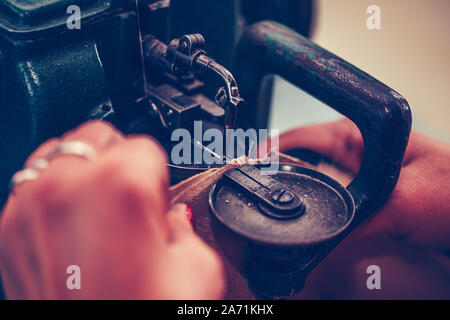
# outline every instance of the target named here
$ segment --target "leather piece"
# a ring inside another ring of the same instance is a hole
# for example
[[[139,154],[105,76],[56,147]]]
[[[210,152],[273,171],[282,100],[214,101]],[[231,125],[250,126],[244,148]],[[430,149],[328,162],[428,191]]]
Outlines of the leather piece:
[[[173,186],[169,190],[169,196],[171,204],[180,203],[185,203],[191,206],[194,214],[194,228],[196,233],[207,243],[221,256],[225,266],[227,285],[225,299],[255,299],[255,297],[248,287],[247,282],[242,269],[245,257],[235,254],[243,252],[242,248],[243,242],[222,226],[218,222],[210,212],[209,203],[209,195],[211,187],[220,179],[225,172],[239,166],[234,164],[228,164],[221,168],[217,169],[212,169],[196,175]],[[282,163],[299,165],[320,171],[328,174],[346,186],[351,179],[350,176],[327,164],[320,164],[317,166],[313,166],[295,158],[283,154],[279,154],[279,162]]]

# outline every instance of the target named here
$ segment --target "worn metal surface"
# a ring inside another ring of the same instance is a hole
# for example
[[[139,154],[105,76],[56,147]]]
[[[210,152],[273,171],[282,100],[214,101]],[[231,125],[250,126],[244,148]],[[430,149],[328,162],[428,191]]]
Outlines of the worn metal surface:
[[[288,188],[300,199],[305,208],[304,214],[298,216],[294,216],[289,219],[280,219],[266,215],[260,208],[260,204],[267,205],[272,203],[264,197],[242,188],[236,183],[231,183],[227,173],[212,190],[210,196],[210,201],[213,211],[218,218],[231,229],[257,243],[272,246],[286,246],[290,247],[309,246],[320,244],[331,239],[344,230],[352,221],[354,213],[354,205],[353,200],[348,191],[340,184],[324,174],[303,167],[290,165],[280,165],[280,171],[271,177],[265,175],[266,179],[272,180],[271,184]],[[279,205],[272,204],[277,210],[284,211]],[[233,169],[232,173],[240,169]],[[243,171],[247,172],[250,166]]]
[[[235,46],[243,25],[239,20],[237,0],[220,2],[205,0],[172,0],[172,11],[169,15],[168,1],[140,0],[144,24],[140,25],[143,35],[150,34],[164,41],[168,34],[205,33],[211,54],[226,65],[236,70],[242,96],[249,100],[248,109],[241,114],[253,128],[264,127],[269,113],[267,106],[258,108],[259,90],[265,74],[278,74],[315,96],[355,122],[361,130],[364,139],[365,149],[361,170],[348,189],[355,204],[356,217],[348,228],[352,216],[348,201],[343,201],[348,211],[343,224],[335,223],[339,232],[317,232],[321,224],[310,226],[311,234],[308,244],[315,243],[314,250],[297,241],[295,251],[283,248],[282,256],[294,254],[296,258],[292,266],[283,262],[275,268],[270,259],[252,259],[247,275],[259,293],[265,294],[268,285],[272,290],[269,295],[284,295],[287,287],[292,292],[299,289],[309,271],[349,232],[382,203],[391,192],[397,181],[411,126],[411,116],[408,104],[402,96],[367,74],[284,26],[268,21],[255,24],[245,32],[235,53]],[[118,127],[124,129],[130,121],[141,114],[147,116],[149,105],[143,98],[147,87],[141,57],[135,1],[129,0],[45,0],[41,1],[19,0],[0,1],[0,135],[0,150],[2,157],[0,175],[0,194],[5,200],[7,181],[34,148],[48,138],[59,135],[81,123],[92,118],[101,119],[107,117],[115,120]],[[280,243],[275,241],[283,238],[283,233],[277,228],[278,237],[272,236],[273,244],[253,247],[252,252],[258,257],[280,257]],[[73,4],[81,6],[82,30],[68,30],[66,26],[66,8]],[[212,102],[204,95],[195,94],[190,90],[202,88],[202,81],[183,87],[193,100]],[[150,82],[163,79],[149,69]],[[207,82],[206,89],[218,87],[211,79],[201,79]],[[284,236],[298,236],[294,229]],[[280,275],[278,267],[290,269]],[[317,199],[325,200],[330,197],[316,195]],[[347,191],[338,192],[344,199]],[[321,241],[311,241],[313,235]],[[188,100],[195,107],[198,103]],[[213,111],[207,116],[214,118]],[[324,234],[331,237],[320,238]]]
[[[290,29],[274,22],[264,21],[249,27],[240,42],[237,57],[237,79],[240,84],[242,93],[253,108],[257,105],[259,85],[266,74],[278,74],[325,103],[353,121],[361,131],[364,141],[365,150],[360,171],[355,179],[348,188],[355,201],[358,217],[364,218],[364,212],[368,212],[376,206],[380,206],[393,189],[398,178],[411,127],[411,113],[407,101],[399,94],[390,88],[354,66],[322,48]],[[254,112],[250,107],[247,112]],[[258,122],[253,125],[258,128]]]
[[[242,0],[241,2],[242,12],[246,20],[247,24],[252,24],[259,21],[266,20],[270,20],[279,22],[293,29],[306,37],[311,36],[312,26],[312,21],[314,17],[314,10],[315,4],[313,0]]]
[[[239,0],[216,1],[206,0],[171,0],[170,29],[170,38],[177,38],[189,33],[200,33],[206,38],[206,45],[205,50],[213,57],[227,68],[232,67],[235,45],[238,40],[240,31],[238,26],[239,12]]]
[[[222,86],[216,91],[215,100],[217,104],[225,109],[224,125],[228,128],[234,128],[238,109],[245,103],[240,96],[238,87],[233,75],[227,68],[217,62],[204,51],[205,43],[204,37],[200,34],[188,34],[176,39],[172,40],[168,46],[156,39],[151,37],[145,41],[146,54],[146,59],[149,63],[150,67],[155,66],[160,67],[163,71],[170,72],[179,79],[192,80],[196,74],[206,76],[210,74],[215,76],[222,81]]]
[[[87,120],[108,118],[125,119],[132,109],[128,107],[136,98],[140,90],[136,85],[142,74],[140,67],[135,10],[132,1],[124,0],[94,1],[81,0],[75,1],[61,1],[51,0],[41,1],[9,0],[0,2],[0,49],[1,55],[0,108],[0,151],[2,155],[0,175],[0,189],[1,201],[5,200],[7,182],[12,174],[19,169],[30,152],[48,138],[60,135]],[[68,30],[66,23],[69,16],[66,12],[68,5],[78,5],[81,9],[81,30]]]
[[[290,219],[303,213],[304,206],[300,196],[293,191],[287,186],[268,175],[265,175],[255,167],[251,165],[244,165],[241,167],[227,172],[224,176],[233,184],[244,191],[245,194],[249,197],[258,199],[260,209],[271,216],[280,219]]]
[[[232,255],[247,257],[244,268],[245,275],[254,294],[259,297],[272,298],[288,297],[297,293],[301,290],[314,262],[334,239],[346,230],[352,221],[355,213],[353,200],[349,192],[337,182],[325,175],[313,170],[298,166],[288,165],[281,165],[279,172],[272,177],[265,177],[265,179],[273,180],[292,191],[295,195],[301,199],[303,210],[300,215],[292,215],[281,219],[266,211],[266,203],[253,191],[256,187],[242,188],[235,183],[230,183],[228,176],[237,170],[229,172],[214,186],[210,194],[210,205],[213,213],[221,224],[236,234],[242,245],[235,246]],[[272,185],[275,183],[267,181],[266,185]]]
[[[242,243],[239,247],[246,249],[245,253],[233,253],[247,257],[244,271],[254,294],[263,297],[285,297],[293,295],[302,289],[305,279],[311,271],[349,232],[355,228],[378,207],[382,205],[397,183],[411,128],[411,113],[407,102],[401,95],[362,71],[286,27],[266,20],[249,27],[240,42],[238,50],[237,75],[243,93],[253,108],[258,108],[259,89],[263,78],[268,74],[278,74],[327,104],[352,120],[360,128],[364,141],[364,153],[360,171],[347,190],[324,177],[321,184],[310,185],[310,181],[317,178],[318,173],[310,170],[299,169],[300,176],[292,177],[283,173],[276,175],[280,182],[295,191],[305,203],[305,214],[286,221],[275,219],[267,214],[249,188],[237,189],[223,178],[213,188],[210,195],[211,210],[222,224],[231,230]],[[331,220],[341,227],[334,233],[323,226],[332,225]],[[316,218],[311,224],[305,223],[307,216]],[[333,192],[322,192],[325,186],[332,188]],[[298,170],[281,166],[287,171],[297,172]],[[259,126],[256,121],[253,126]]]
[[[46,139],[59,135],[89,119],[115,119],[117,126],[123,130],[137,114],[146,112],[141,103],[134,103],[145,95],[138,30],[138,24],[144,36],[150,34],[162,41],[167,41],[171,35],[201,32],[207,37],[208,53],[228,68],[232,67],[236,44],[243,26],[240,14],[240,1],[178,0],[138,0],[141,15],[140,24],[136,16],[136,0],[44,0],[40,1],[22,0],[0,0],[0,115],[0,151],[3,156],[0,171],[0,203],[6,199],[8,179],[19,169],[30,152]],[[66,24],[68,16],[67,9],[72,4],[81,8],[81,30],[69,30]],[[220,82],[212,77],[206,79],[205,89],[210,96]]]

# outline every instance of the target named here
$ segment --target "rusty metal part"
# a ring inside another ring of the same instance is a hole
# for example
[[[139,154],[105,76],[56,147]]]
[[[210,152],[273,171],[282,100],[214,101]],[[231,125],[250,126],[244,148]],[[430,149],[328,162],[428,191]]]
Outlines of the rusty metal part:
[[[154,38],[150,37],[145,40],[146,53],[146,58],[150,65],[156,66],[167,72],[169,72],[180,78],[187,76],[191,72],[203,74],[212,73],[219,77],[223,81],[224,86],[218,89],[216,96],[216,103],[225,109],[225,117],[224,123],[226,128],[234,128],[238,109],[243,105],[244,101],[240,96],[238,87],[234,77],[229,70],[207,55],[203,48],[205,44],[204,38],[199,34],[192,34],[190,35],[185,35],[179,39],[172,40],[168,46],[162,42]]]
[[[398,179],[411,128],[411,113],[408,103],[400,94],[361,70],[322,48],[289,28],[274,22],[264,21],[249,27],[240,41],[237,57],[237,78],[240,82],[241,90],[249,105],[253,106],[257,104],[259,85],[266,74],[277,74],[319,99],[354,122],[361,131],[364,141],[364,153],[360,171],[348,188],[354,198],[359,219],[363,219],[366,214],[384,202],[393,189]]]
[[[222,227],[233,232],[240,243],[231,254],[246,257],[243,270],[254,296],[268,298],[285,298],[296,294],[303,288],[305,280],[315,263],[322,257],[323,251],[341,234],[345,232],[353,220],[355,212],[354,203],[350,193],[340,184],[326,175],[310,169],[293,165],[280,165],[280,169],[265,185],[273,186],[274,191],[280,184],[302,200],[300,214],[291,215],[282,209],[275,210],[267,205],[267,201],[262,201],[260,194],[265,192],[262,188],[250,182],[236,183],[234,174],[243,168],[246,172],[259,170],[251,166],[230,170],[212,188],[209,199],[210,208]],[[241,184],[251,186],[242,189]],[[259,176],[252,175],[256,180],[260,180]],[[230,184],[230,174],[234,180]]]
[[[247,267],[246,272],[250,287],[260,296],[271,297],[290,296],[301,290],[304,280],[314,267],[354,229],[378,207],[382,205],[397,183],[411,128],[411,115],[408,103],[401,95],[369,75],[284,26],[270,21],[264,21],[249,27],[238,44],[237,75],[244,95],[251,106],[255,107],[258,102],[259,87],[264,77],[269,74],[277,74],[311,94],[353,121],[361,131],[364,142],[364,153],[360,170],[353,181],[346,189],[315,172],[281,166],[286,171],[300,173],[294,179],[283,173],[276,179],[299,194],[314,195],[315,201],[305,204],[305,213],[290,220],[271,219],[262,207],[254,202],[254,192],[241,192],[222,179],[213,187],[210,197],[210,206],[213,213],[222,224],[248,243],[249,251],[245,254]],[[336,191],[347,207],[338,201],[334,192],[323,193],[324,185]],[[318,218],[314,223],[304,225],[307,216]],[[335,225],[341,225],[335,233],[324,227]],[[326,216],[333,211],[334,217],[321,222],[320,217]],[[316,177],[321,177],[322,184],[310,184]],[[344,224],[339,224],[342,213],[346,218]],[[311,203],[319,206],[311,212]],[[297,225],[290,232],[291,223]],[[337,205],[330,207],[330,201]]]
[[[265,213],[270,212],[270,216],[282,219],[288,219],[301,213],[304,209],[302,201],[300,197],[288,187],[278,181],[267,175],[263,175],[262,172],[252,165],[243,165],[243,166],[228,172],[224,175],[228,180],[242,189],[250,195],[258,199],[260,203],[269,210],[264,210]]]

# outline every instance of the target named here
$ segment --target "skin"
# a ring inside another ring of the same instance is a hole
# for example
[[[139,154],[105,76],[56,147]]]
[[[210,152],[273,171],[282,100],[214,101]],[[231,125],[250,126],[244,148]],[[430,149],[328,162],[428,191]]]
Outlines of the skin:
[[[181,204],[168,209],[166,157],[160,147],[148,137],[124,137],[107,124],[93,121],[65,135],[62,140],[82,140],[95,147],[99,155],[93,162],[74,156],[62,156],[54,160],[36,181],[27,182],[15,189],[4,209],[0,222],[1,273],[8,298],[55,299],[85,298],[144,299],[214,299],[222,297],[224,286],[223,268],[219,258],[193,231],[186,217],[186,206]],[[450,191],[446,188],[450,177],[450,145],[413,131],[398,184],[384,206],[347,237],[311,274],[299,298],[450,298],[450,293],[450,236]],[[355,173],[358,171],[363,151],[363,143],[359,132],[351,122],[345,120],[297,129],[280,136],[280,151],[296,148],[308,148],[326,156],[342,167]],[[380,265],[382,273],[382,290],[369,291],[366,286],[366,267],[372,264]],[[67,290],[65,269],[72,264],[80,265],[82,273],[82,290]],[[60,140],[56,139],[45,142],[27,161],[45,156]]]
[[[398,183],[390,197],[381,209],[374,213],[347,237],[312,273],[300,298],[342,298],[346,299],[371,298],[386,298],[390,299],[411,298],[450,298],[450,191],[447,186],[450,179],[450,145],[417,132],[412,132]],[[310,126],[293,130],[280,136],[280,151],[298,148],[307,148],[327,157],[339,166],[356,174],[359,169],[363,153],[363,143],[360,133],[353,123],[346,119],[335,122]],[[372,264],[380,266],[382,277],[382,290],[367,290],[366,281],[369,276],[365,270]]]
[[[124,137],[108,124],[101,122],[90,122],[68,133],[60,139],[53,139],[40,146],[26,162],[43,157],[61,141],[76,140],[86,142],[97,150],[98,156],[91,162],[81,157],[64,155],[53,160],[48,168],[41,172],[39,179],[26,182],[17,187],[11,195],[3,211],[0,224],[1,273],[6,294],[9,299],[216,299],[222,296],[224,288],[223,267],[218,255],[195,234],[188,218],[189,211],[184,203],[168,208],[168,173],[166,167],[166,155],[157,143],[150,138],[141,136]],[[81,268],[81,290],[68,290],[66,268],[75,264]]]

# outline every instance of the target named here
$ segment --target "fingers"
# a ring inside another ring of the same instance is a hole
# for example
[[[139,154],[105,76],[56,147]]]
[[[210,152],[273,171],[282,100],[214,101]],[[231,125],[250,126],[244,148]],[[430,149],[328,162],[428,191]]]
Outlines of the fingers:
[[[62,138],[63,141],[79,141],[88,143],[92,147],[99,153],[105,150],[113,144],[123,140],[124,138],[121,133],[110,124],[105,121],[93,121],[85,124],[65,134]]]
[[[38,178],[34,181],[28,181],[20,185],[15,187],[12,198],[17,197],[28,190],[32,193],[36,192],[40,194],[56,189],[56,191],[66,191],[75,184],[77,175],[84,173],[91,162],[82,157],[68,154],[57,156],[50,160],[51,153],[64,141],[79,141],[84,143],[93,148],[97,155],[101,154],[111,144],[124,139],[120,133],[111,125],[103,121],[93,121],[86,123],[67,133],[61,138],[54,138],[49,140],[36,149],[26,161],[25,166],[30,167],[32,162],[43,159],[49,161],[48,166],[44,160],[44,165],[38,174]],[[43,186],[49,187],[49,191],[45,188]]]
[[[415,195],[416,183],[416,179],[409,168],[404,168],[400,174],[398,182],[395,188],[385,204],[378,210],[374,213],[351,233],[351,237],[355,239],[374,238],[381,238],[386,237],[398,240],[407,240],[412,232],[414,232],[416,223],[418,223],[416,212],[424,211],[417,201],[423,197],[420,195]]]
[[[360,133],[356,125],[347,119],[343,119],[335,122],[309,126],[296,129],[283,134],[279,137],[280,145],[280,151],[282,152],[297,148],[305,148],[316,152],[331,159],[332,161],[346,169],[357,172],[359,169],[363,153],[364,144]]]
[[[90,145],[99,153],[109,147],[113,143],[124,139],[120,132],[114,128],[111,124],[103,121],[91,121],[80,126],[71,131],[67,132],[62,138],[53,138],[45,142],[34,151],[25,163],[28,165],[34,160],[44,158],[59,144],[63,141],[79,141],[84,142]]]
[[[27,182],[20,186],[22,190],[16,190],[17,196],[10,199],[15,199],[19,196],[30,201],[19,201],[32,205],[43,204],[47,198],[50,203],[58,202],[57,199],[68,198],[63,202],[70,202],[72,198],[79,196],[92,189],[99,198],[101,194],[107,195],[110,200],[105,199],[104,203],[112,202],[117,203],[122,203],[121,210],[128,212],[133,210],[125,208],[125,205],[133,205],[148,216],[153,214],[162,217],[167,208],[167,194],[168,176],[166,166],[166,156],[158,144],[148,137],[132,137],[124,138],[112,125],[99,121],[93,121],[85,124],[66,134],[60,139],[52,139],[42,145],[33,153],[28,162],[47,156],[62,141],[79,141],[84,142],[95,149],[98,156],[90,160],[68,154],[59,156],[52,160],[49,167],[41,171],[37,180]],[[120,199],[114,202],[114,195]],[[155,218],[164,224],[164,220]],[[159,222],[155,221],[154,226]]]
[[[306,148],[328,157],[336,163],[355,172],[359,170],[360,163],[363,155],[364,144],[359,130],[355,124],[348,119],[344,119],[333,122],[308,126],[292,130],[285,133],[280,136],[279,150],[283,152],[290,149],[301,148]],[[404,159],[404,166],[409,165],[417,159],[424,159],[424,156],[431,154],[442,149],[442,142],[418,132],[412,131]]]
[[[297,148],[305,148],[314,151],[331,159],[332,161],[346,169],[357,172],[359,169],[363,154],[364,144],[360,132],[354,123],[347,119],[344,119],[333,122],[303,127],[289,131],[281,135],[279,139],[279,149],[282,152]],[[423,134],[412,131],[404,159],[404,166],[409,165],[417,159],[423,159],[424,156],[442,148],[442,143],[436,139],[431,138]]]
[[[40,145],[30,156],[27,160],[25,166],[29,166],[32,161],[39,159],[45,158],[50,152],[52,150],[60,143],[60,139],[58,138],[53,138],[49,140]]]
[[[193,215],[192,210],[188,205],[179,203],[172,206],[169,210],[167,217],[170,230],[170,242],[176,242],[181,241],[186,238],[194,236],[194,231],[193,226],[191,221]]]
[[[138,229],[145,225],[145,232],[155,235],[161,235],[161,239],[165,242],[168,231],[166,215],[168,208],[168,172],[166,164],[166,155],[158,144],[153,140],[145,136],[130,136],[112,145],[89,164],[87,171],[87,181],[82,182],[87,193],[93,194],[92,198],[87,202],[90,207],[98,206],[98,210],[105,212],[114,221],[127,221],[127,224]]]
[[[405,154],[404,161],[404,166],[410,165],[417,160],[433,161],[436,153],[449,152],[450,149],[448,145],[444,142],[416,131],[412,131],[410,137],[407,149]]]
[[[96,170],[104,172],[107,176],[111,175],[116,176],[120,179],[124,179],[137,188],[142,188],[148,195],[159,194],[159,203],[162,199],[167,202],[168,174],[167,164],[167,157],[161,146],[154,140],[146,136],[132,136],[116,144],[110,148],[96,164],[97,168]]]
[[[177,204],[172,206],[168,213],[167,217],[170,230],[169,244],[174,258],[174,267],[177,271],[173,272],[180,278],[174,277],[177,289],[176,297],[182,299],[221,299],[223,294],[225,285],[224,269],[220,258],[217,253],[204,242],[199,236],[195,234],[190,218],[193,218],[192,210],[186,204]]]
[[[408,244],[412,246],[441,251],[450,250],[450,239],[448,235],[448,229],[450,225],[450,195],[442,191],[442,186],[447,184],[448,174],[436,175],[431,164],[427,162],[422,168],[418,161],[417,164],[407,166],[402,169],[398,183],[385,205],[379,211],[374,213],[353,232],[354,236],[358,238],[376,238],[380,236],[385,236]],[[430,176],[435,177],[430,180]]]

